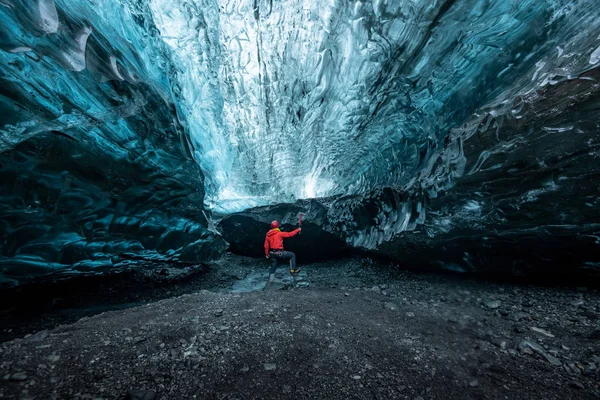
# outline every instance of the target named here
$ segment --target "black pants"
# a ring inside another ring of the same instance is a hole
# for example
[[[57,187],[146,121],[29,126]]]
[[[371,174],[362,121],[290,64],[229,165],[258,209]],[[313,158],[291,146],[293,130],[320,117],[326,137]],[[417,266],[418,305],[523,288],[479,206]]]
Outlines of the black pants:
[[[295,253],[287,251],[279,250],[271,251],[269,252],[272,264],[270,270],[270,274],[274,274],[277,268],[277,260],[284,261],[288,261],[289,259],[290,265],[290,269],[296,270],[296,257]]]

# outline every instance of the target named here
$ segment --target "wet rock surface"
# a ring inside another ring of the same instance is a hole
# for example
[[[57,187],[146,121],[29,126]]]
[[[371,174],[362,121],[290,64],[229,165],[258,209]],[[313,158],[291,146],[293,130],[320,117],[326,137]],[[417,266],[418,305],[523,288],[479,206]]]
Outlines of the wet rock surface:
[[[302,265],[310,287],[280,286],[279,290],[237,291],[202,291],[125,310],[107,312],[0,345],[1,398],[146,399],[207,398],[319,398],[334,399],[361,398],[444,399],[448,398],[591,399],[600,397],[597,381],[600,377],[600,330],[594,317],[600,310],[600,295],[596,289],[558,288],[493,283],[442,275],[393,271],[367,259],[357,258]],[[254,273],[266,278],[268,266],[263,262],[232,256],[225,259],[240,276],[236,284],[243,286]],[[278,271],[279,281],[286,282],[285,273]],[[488,307],[490,300],[501,302],[497,307]]]

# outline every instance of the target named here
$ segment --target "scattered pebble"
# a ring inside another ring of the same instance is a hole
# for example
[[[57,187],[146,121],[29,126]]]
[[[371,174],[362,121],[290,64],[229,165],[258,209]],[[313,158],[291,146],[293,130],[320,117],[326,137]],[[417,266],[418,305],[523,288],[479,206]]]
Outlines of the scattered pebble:
[[[486,302],[485,301],[485,306],[490,309],[496,309],[500,307],[501,305],[501,301],[499,300],[491,300]]]
[[[126,400],[152,400],[156,399],[156,394],[154,391],[150,390],[131,390],[129,391],[128,391],[126,396]]]
[[[277,368],[277,365],[273,363],[265,363],[263,366],[265,370],[269,371],[274,370]]]
[[[11,375],[10,378],[11,381],[24,381],[28,379],[28,377],[26,373],[22,372],[18,372]]]
[[[549,337],[554,338],[555,336],[549,332],[543,329],[536,327],[530,327],[531,330],[542,334]]]

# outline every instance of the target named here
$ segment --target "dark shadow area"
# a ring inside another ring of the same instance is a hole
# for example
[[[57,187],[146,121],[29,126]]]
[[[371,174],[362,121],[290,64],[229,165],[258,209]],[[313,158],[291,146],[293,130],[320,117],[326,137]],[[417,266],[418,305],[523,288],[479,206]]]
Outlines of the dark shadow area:
[[[208,288],[216,289],[229,286],[235,278],[224,272],[213,271],[209,265],[198,265],[192,266],[170,265],[162,263],[129,270],[97,275],[84,275],[67,278],[47,279],[0,290],[0,342],[44,329],[50,329],[60,324],[71,323],[83,318],[112,310],[124,309]]]

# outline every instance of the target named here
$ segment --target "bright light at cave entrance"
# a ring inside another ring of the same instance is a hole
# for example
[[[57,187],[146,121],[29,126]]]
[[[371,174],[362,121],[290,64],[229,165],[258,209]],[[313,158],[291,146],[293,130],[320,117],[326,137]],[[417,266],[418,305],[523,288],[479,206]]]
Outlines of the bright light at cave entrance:
[[[315,198],[315,189],[316,181],[314,177],[308,176],[305,181],[304,192],[302,197],[307,198]]]

